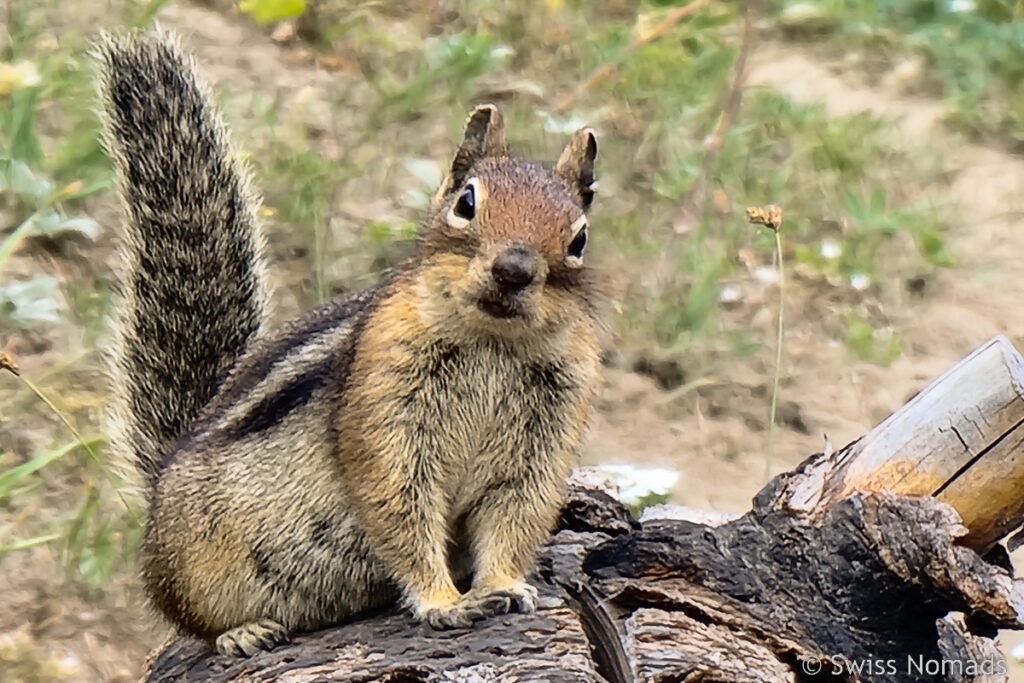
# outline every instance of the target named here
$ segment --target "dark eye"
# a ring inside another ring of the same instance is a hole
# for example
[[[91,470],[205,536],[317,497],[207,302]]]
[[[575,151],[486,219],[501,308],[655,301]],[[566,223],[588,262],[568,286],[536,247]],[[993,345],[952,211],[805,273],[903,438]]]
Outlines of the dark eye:
[[[465,220],[473,220],[475,213],[475,195],[473,186],[469,185],[462,192],[453,208],[454,215]]]
[[[585,226],[579,230],[579,231],[568,246],[567,255],[578,259],[582,258],[587,242],[587,227]]]

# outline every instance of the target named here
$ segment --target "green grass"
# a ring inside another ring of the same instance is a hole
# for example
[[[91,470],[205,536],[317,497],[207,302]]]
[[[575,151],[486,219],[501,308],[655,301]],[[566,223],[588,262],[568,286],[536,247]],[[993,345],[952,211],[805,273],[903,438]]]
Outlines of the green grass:
[[[5,446],[37,443],[35,455],[8,452],[0,463],[0,511],[12,511],[0,520],[0,557],[48,543],[61,549],[74,582],[97,589],[128,564],[140,530],[136,519],[127,514],[110,485],[105,463],[88,459],[84,452],[102,453],[102,436],[80,442],[75,427],[93,431],[104,394],[97,355],[109,306],[110,273],[89,259],[101,229],[89,211],[94,199],[111,191],[111,172],[99,140],[92,73],[85,34],[64,34],[57,40],[51,33],[59,3],[12,3],[7,29],[10,39],[0,51],[0,62],[14,65],[18,76],[0,85],[5,94],[0,95],[0,346],[20,339],[16,354],[25,347],[24,340],[55,339],[61,356],[51,365],[52,371],[25,375],[24,382],[0,370],[0,434],[27,435],[19,439],[1,438]],[[47,406],[31,389],[33,379],[55,403]],[[43,506],[47,513],[26,519],[22,512]],[[131,536],[129,544],[114,542]]]
[[[475,80],[499,67],[511,53],[511,49],[497,42],[489,32],[480,30],[466,30],[461,32],[440,36],[427,41],[427,45],[416,61],[418,66],[409,76],[390,68],[377,68],[367,72],[368,81],[377,89],[380,97],[373,120],[405,121],[442,106],[450,106],[451,102],[467,101],[470,97]]]
[[[463,115],[477,98],[480,82],[506,79],[535,84],[547,94],[540,99],[524,93],[502,102],[514,146],[528,155],[552,158],[574,125],[595,121],[614,130],[601,137],[601,186],[611,191],[599,198],[597,213],[610,262],[622,257],[630,268],[643,273],[670,251],[667,277],[652,283],[639,276],[627,297],[626,332],[638,343],[681,352],[705,338],[721,336],[718,301],[723,279],[736,274],[736,252],[749,245],[768,256],[771,241],[750,231],[741,215],[746,204],[778,203],[795,219],[789,243],[798,263],[849,283],[856,276],[880,279],[887,271],[886,260],[902,261],[905,253],[918,271],[953,263],[945,246],[946,220],[925,189],[937,176],[938,166],[925,150],[893,148],[888,123],[863,116],[830,120],[821,107],[800,105],[769,89],[750,93],[711,171],[709,196],[725,192],[732,206],[727,216],[705,208],[684,239],[672,237],[680,203],[694,182],[703,154],[702,142],[716,124],[722,95],[732,74],[739,4],[720,3],[677,26],[668,36],[627,54],[633,23],[584,5],[523,15],[510,8],[505,20],[484,17],[487,3],[466,2],[448,30],[419,46],[402,42],[403,30],[386,31],[373,21],[347,27],[346,40],[362,49],[371,91],[353,110],[351,97],[343,102],[359,146],[381,145],[380,159],[398,156],[407,162],[430,156],[423,146],[426,111],[448,111],[450,138],[456,138]],[[325,167],[322,160],[303,151],[274,166],[265,178],[269,203],[274,204],[278,183],[300,212],[282,204],[282,217],[303,225],[320,225],[350,174]],[[391,172],[364,184],[370,197],[392,198],[400,217],[390,230],[417,221],[419,207],[403,201],[412,178]],[[584,81],[594,70],[607,63],[619,64],[618,73],[563,114],[553,116],[548,108],[557,94]],[[358,225],[365,239],[358,247],[373,252],[388,238]],[[351,266],[372,272],[393,262],[386,257],[352,261]],[[312,238],[314,254],[326,247],[317,231]],[[557,39],[574,47],[568,51],[546,43]],[[339,251],[328,254],[328,263],[350,256]],[[911,179],[892,186],[897,175]]]
[[[737,273],[737,252],[751,246],[770,260],[771,239],[749,229],[742,215],[744,206],[772,204],[783,205],[787,216],[787,243],[798,263],[827,276],[837,276],[848,288],[855,278],[867,276],[877,283],[897,264],[920,271],[953,264],[945,245],[949,217],[942,212],[941,199],[928,189],[939,178],[940,164],[926,149],[900,146],[890,124],[865,115],[831,119],[820,105],[799,104],[770,89],[751,90],[710,172],[709,198],[717,194],[729,206],[723,210],[707,206],[683,238],[672,237],[674,222],[700,168],[703,140],[715,125],[719,95],[729,79],[734,49],[706,29],[699,39],[664,40],[653,49],[639,51],[629,62],[609,95],[629,100],[635,116],[651,123],[640,138],[612,142],[612,158],[629,158],[626,167],[648,171],[630,178],[631,189],[642,197],[642,204],[615,202],[611,208],[616,248],[642,265],[665,253],[673,255],[668,274],[658,281],[634,288],[628,321],[638,339],[656,339],[660,346],[681,351],[708,335],[718,336],[718,298],[723,280]],[[656,98],[657,86],[672,94]],[[642,222],[633,214],[642,211]]]
[[[1019,145],[1024,142],[1024,32],[1024,5],[1013,0],[805,0],[788,0],[774,3],[778,25],[788,36],[821,41],[832,49],[859,54],[869,69],[883,70],[909,56],[923,60],[926,69],[915,85],[919,91],[940,93],[950,110],[947,120],[953,126],[974,136],[1008,139]]]

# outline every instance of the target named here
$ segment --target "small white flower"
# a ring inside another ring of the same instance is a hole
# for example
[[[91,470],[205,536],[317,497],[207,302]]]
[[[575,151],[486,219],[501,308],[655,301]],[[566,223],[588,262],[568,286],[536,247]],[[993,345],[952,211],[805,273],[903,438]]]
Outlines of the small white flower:
[[[826,239],[821,242],[820,251],[822,257],[829,260],[838,259],[842,251],[840,244],[834,240]]]
[[[976,7],[974,0],[951,0],[949,8],[952,13],[964,13],[973,11]]]
[[[494,47],[491,51],[491,55],[495,60],[502,61],[515,54],[515,52],[511,47],[503,44]]]
[[[628,505],[637,503],[651,495],[663,496],[668,494],[679,478],[679,473],[673,470],[664,468],[641,468],[628,465],[619,465],[609,464],[595,468],[611,477],[619,487],[620,493],[619,498],[621,502]]]
[[[721,303],[734,303],[740,300],[741,296],[741,292],[739,288],[733,285],[727,285],[720,290],[719,299]]]
[[[850,284],[856,291],[865,291],[871,284],[871,279],[867,274],[861,273],[855,273],[850,278]]]
[[[759,266],[753,272],[754,278],[763,285],[768,286],[772,286],[777,285],[779,278],[779,272],[774,268],[766,266]]]

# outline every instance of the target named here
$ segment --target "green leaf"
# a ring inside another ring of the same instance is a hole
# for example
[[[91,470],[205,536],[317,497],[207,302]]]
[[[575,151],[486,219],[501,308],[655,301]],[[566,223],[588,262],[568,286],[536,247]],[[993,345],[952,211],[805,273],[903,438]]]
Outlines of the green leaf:
[[[98,224],[95,220],[87,216],[79,216],[61,220],[53,229],[50,234],[56,235],[69,232],[75,232],[80,233],[94,240],[99,230]]]
[[[135,19],[135,27],[145,27],[150,25],[163,8],[170,4],[175,0],[149,0]]]
[[[873,213],[880,213],[886,210],[886,197],[884,189],[880,187],[876,187],[872,193],[870,203],[870,208]]]
[[[10,98],[9,108],[0,119],[7,140],[11,141],[10,154],[12,158],[24,160],[30,164],[37,165],[43,162],[44,157],[40,141],[35,128],[35,118],[36,108],[41,88],[33,87],[16,91]]]
[[[874,350],[874,329],[868,324],[860,320],[853,320],[849,322],[846,333],[846,344],[859,358],[867,360],[872,357]]]
[[[847,323],[846,340],[847,347],[860,359],[887,366],[902,354],[902,344],[899,336],[895,334],[891,328],[876,330],[867,322],[852,314]]]
[[[238,7],[260,24],[269,24],[299,17],[305,12],[307,5],[306,0],[241,0]]]
[[[34,204],[39,204],[50,198],[55,190],[54,183],[49,179],[33,171],[28,164],[18,160],[11,160],[8,165],[5,174],[5,188],[14,194],[27,199]]]
[[[8,319],[20,327],[26,328],[37,322],[55,322],[59,319],[58,315],[59,305],[57,299],[57,278],[50,276],[39,276],[24,282],[15,282],[0,289],[0,319]]]
[[[933,264],[938,266],[951,267],[955,265],[955,259],[947,250],[945,242],[937,232],[931,229],[921,229],[915,235],[919,249],[926,258]]]

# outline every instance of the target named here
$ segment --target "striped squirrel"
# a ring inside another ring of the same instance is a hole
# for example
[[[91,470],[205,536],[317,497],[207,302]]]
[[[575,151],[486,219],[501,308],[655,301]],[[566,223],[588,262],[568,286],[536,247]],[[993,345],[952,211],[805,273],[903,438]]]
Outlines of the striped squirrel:
[[[487,104],[472,111],[444,182],[432,200],[413,255],[379,286],[329,303],[276,330],[269,330],[264,244],[250,182],[204,84],[172,35],[157,33],[103,38],[97,48],[105,142],[118,177],[124,210],[121,290],[116,308],[111,439],[142,475],[149,510],[141,551],[142,576],[152,602],[182,631],[208,640],[222,653],[248,656],[286,640],[290,633],[323,628],[365,610],[402,600],[416,617],[436,628],[464,627],[488,615],[535,609],[537,592],[524,578],[557,519],[566,477],[578,453],[598,375],[603,285],[585,263],[597,141],[589,128],[576,133],[553,169],[511,156],[498,109]]]

